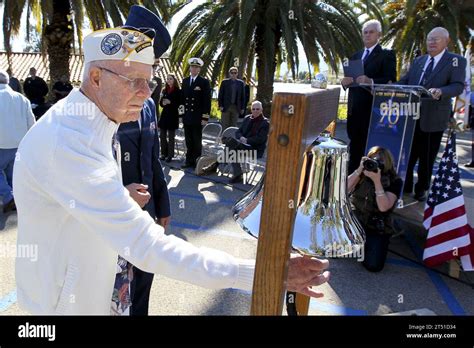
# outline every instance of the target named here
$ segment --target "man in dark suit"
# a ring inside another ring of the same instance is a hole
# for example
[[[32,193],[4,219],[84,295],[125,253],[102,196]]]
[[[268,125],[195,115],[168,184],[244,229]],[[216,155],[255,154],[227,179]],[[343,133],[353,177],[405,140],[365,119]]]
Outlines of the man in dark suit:
[[[160,143],[157,133],[157,122],[156,105],[151,97],[145,101],[140,117],[137,121],[120,124],[117,134],[120,145],[120,162],[123,184],[128,190],[131,196],[157,223],[166,229],[170,221],[170,205],[167,185],[159,158]],[[132,272],[132,279],[130,283],[130,297],[132,305],[130,309],[130,315],[136,316],[141,315],[148,315],[149,298],[153,280],[153,274],[141,270],[122,259],[120,257],[118,265],[122,271],[117,274],[114,292],[119,289],[124,277],[128,277]],[[142,28],[147,34],[160,39],[154,39],[153,46],[155,61],[167,50],[171,43],[171,39],[168,32],[156,14],[141,6],[133,5],[124,27],[131,28]],[[123,257],[127,258],[126,251]],[[149,87],[153,84],[149,83]]]
[[[381,48],[379,43],[382,33],[381,25],[379,21],[375,20],[369,20],[364,25],[362,31],[363,40],[365,48],[351,56],[350,60],[363,60],[364,70],[365,75],[359,76],[355,80],[351,77],[344,77],[341,82],[342,86],[345,88],[349,87],[347,119],[347,133],[350,140],[349,153],[350,156],[348,172],[351,173],[359,167],[360,161],[365,152],[373,100],[371,93],[364,88],[350,85],[354,83],[370,83],[383,84],[396,80],[396,57],[394,51]]]
[[[449,43],[449,32],[444,28],[438,27],[431,30],[427,37],[427,54],[416,58],[406,75],[400,79],[399,84],[414,85],[421,85],[432,93],[434,99],[422,99],[420,111],[420,118],[416,121],[415,130],[407,171],[404,189],[406,193],[411,193],[413,189],[413,169],[418,161],[418,180],[415,186],[415,199],[422,201],[426,199],[426,192],[429,188],[434,161],[438,152],[444,130],[446,130],[451,115],[452,107],[451,98],[462,93],[464,86],[466,62],[465,57],[448,52],[446,48]]]
[[[236,127],[239,115],[243,113],[246,106],[245,101],[245,85],[243,81],[237,78],[238,74],[238,67],[231,67],[229,71],[230,78],[222,80],[219,90],[218,99],[219,108],[222,113],[221,121],[222,129],[225,129],[229,127]]]
[[[159,158],[159,139],[157,133],[156,109],[153,101],[150,97],[144,104],[139,121],[134,122],[122,123],[118,130],[118,138],[121,150],[121,168],[124,187],[128,189],[132,198],[155,219],[157,223],[166,228],[170,221],[170,205],[167,185]],[[130,315],[148,315],[149,296],[153,280],[153,274],[141,270],[133,266],[133,279],[131,285],[131,293],[132,303]]]
[[[190,76],[183,79],[182,84],[182,103],[184,107],[183,123],[184,127],[186,145],[187,149],[185,162],[182,168],[195,168],[197,159],[201,156],[202,142],[202,127],[208,122],[211,105],[211,89],[209,81],[198,75],[204,63],[201,58],[191,58],[188,62],[190,66]]]
[[[26,96],[32,104],[38,105],[44,103],[46,95],[48,94],[49,90],[48,86],[44,80],[40,77],[36,76],[36,70],[33,66],[30,69],[30,76],[25,79],[23,86],[24,92]]]
[[[229,149],[229,158],[234,158],[231,162],[233,169],[233,177],[228,181],[231,183],[238,183],[243,181],[243,173],[238,159],[244,157],[254,160],[263,156],[266,146],[269,130],[269,120],[263,116],[263,108],[260,101],[253,101],[251,109],[251,114],[246,116],[233,138],[229,138],[223,139],[223,141]],[[234,151],[234,155],[230,154],[230,151]],[[242,150],[241,155],[237,153]]]

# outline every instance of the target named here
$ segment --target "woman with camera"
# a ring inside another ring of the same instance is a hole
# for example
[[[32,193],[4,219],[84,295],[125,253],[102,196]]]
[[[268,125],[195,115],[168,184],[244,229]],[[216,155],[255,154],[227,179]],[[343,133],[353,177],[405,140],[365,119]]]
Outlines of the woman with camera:
[[[373,272],[377,272],[382,270],[384,266],[388,250],[389,241],[393,231],[391,214],[400,195],[403,184],[402,180],[397,174],[394,165],[393,157],[390,151],[379,146],[375,146],[370,149],[366,157],[363,157],[358,168],[348,178],[348,190],[351,194],[350,198],[354,208],[354,213],[365,230],[366,236],[366,241],[364,247],[364,259],[363,264],[366,269]]]

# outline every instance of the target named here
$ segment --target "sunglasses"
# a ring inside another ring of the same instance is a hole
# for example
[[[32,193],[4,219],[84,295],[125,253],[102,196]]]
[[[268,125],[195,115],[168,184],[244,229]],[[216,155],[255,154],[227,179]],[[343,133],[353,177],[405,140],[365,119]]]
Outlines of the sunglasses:
[[[231,74],[237,74],[237,72],[236,71],[232,71],[232,72],[229,73]]]
[[[258,111],[262,109],[260,108],[252,108],[251,110],[254,111]]]

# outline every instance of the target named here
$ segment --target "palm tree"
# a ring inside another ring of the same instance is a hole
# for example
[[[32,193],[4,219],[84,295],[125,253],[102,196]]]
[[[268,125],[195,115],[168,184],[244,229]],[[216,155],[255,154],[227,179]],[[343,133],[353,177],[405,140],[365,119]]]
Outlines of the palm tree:
[[[191,56],[200,56],[206,62],[216,59],[212,77],[213,83],[223,77],[230,66],[238,66],[240,71],[245,71],[246,76],[251,77],[255,62],[258,82],[257,99],[263,103],[266,115],[270,115],[270,104],[272,99],[275,70],[281,62],[286,62],[295,79],[299,67],[298,52],[298,41],[300,41],[310,64],[317,70],[321,55],[336,72],[338,59],[347,56],[362,45],[359,23],[348,2],[340,0],[325,1],[289,0],[241,0],[239,1],[207,1],[191,11],[178,26],[173,38],[173,45],[170,57],[175,62],[187,61]],[[189,68],[186,63],[185,72]]]
[[[43,0],[4,0],[3,27],[6,52],[11,53],[10,38],[19,34],[20,23],[23,12],[27,10],[27,41],[29,32],[29,24],[32,17],[36,19],[36,30],[42,34],[42,52],[48,54],[50,67],[50,80],[52,84],[63,75],[69,76],[69,60],[75,43],[74,38],[74,29],[80,48],[82,43],[82,33],[85,15],[89,20],[93,30],[109,27],[121,26],[131,6],[138,1],[126,0],[113,1],[109,0]],[[159,14],[165,23],[169,22],[173,14],[185,4],[184,0],[177,1],[163,0],[144,0],[139,2],[149,9]]]
[[[472,0],[395,0],[388,3],[385,8],[390,24],[390,28],[384,38],[384,42],[388,42],[393,40],[395,48],[399,58],[397,71],[400,71],[401,65],[413,59],[414,54],[417,49],[425,50],[425,42],[427,34],[435,27],[440,26],[444,27],[449,31],[451,39],[450,49],[456,52],[462,52],[463,47],[467,46],[470,36],[470,29],[474,29],[474,4]]]

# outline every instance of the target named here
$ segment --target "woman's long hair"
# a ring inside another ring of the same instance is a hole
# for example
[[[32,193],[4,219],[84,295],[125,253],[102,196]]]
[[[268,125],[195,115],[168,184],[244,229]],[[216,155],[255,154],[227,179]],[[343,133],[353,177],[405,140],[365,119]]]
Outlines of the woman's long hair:
[[[369,153],[368,151],[367,157],[371,158],[375,157],[375,155],[383,161],[384,167],[382,173],[395,177],[398,175],[394,166],[394,161],[395,163],[393,156],[390,151],[390,150],[384,148],[380,146],[375,146],[371,148],[370,147]]]
[[[170,87],[166,81],[165,89],[167,93],[169,93],[180,88],[178,81],[175,75],[173,74],[168,74],[167,77],[168,80],[168,77],[172,77],[173,79],[173,85]]]

